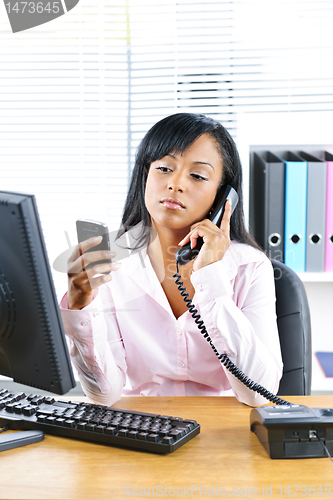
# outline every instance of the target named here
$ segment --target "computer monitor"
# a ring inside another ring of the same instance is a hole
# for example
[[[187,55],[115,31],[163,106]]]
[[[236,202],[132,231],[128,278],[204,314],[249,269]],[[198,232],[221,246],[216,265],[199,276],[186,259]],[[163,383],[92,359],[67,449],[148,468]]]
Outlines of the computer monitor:
[[[64,394],[76,385],[72,369],[51,272],[34,195],[0,191],[0,374],[12,378],[15,382],[58,394]]]

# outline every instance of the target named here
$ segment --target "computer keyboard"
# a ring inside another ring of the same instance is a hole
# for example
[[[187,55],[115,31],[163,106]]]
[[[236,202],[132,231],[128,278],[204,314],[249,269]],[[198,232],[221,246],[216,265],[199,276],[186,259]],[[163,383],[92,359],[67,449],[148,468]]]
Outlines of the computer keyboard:
[[[163,415],[133,411],[82,402],[75,402],[64,400],[56,400],[52,397],[33,394],[27,395],[21,392],[14,392],[4,389],[0,389],[0,427],[8,426],[12,430],[40,430],[44,433],[114,446],[148,451],[163,454],[173,452],[200,433],[200,426],[196,421]]]

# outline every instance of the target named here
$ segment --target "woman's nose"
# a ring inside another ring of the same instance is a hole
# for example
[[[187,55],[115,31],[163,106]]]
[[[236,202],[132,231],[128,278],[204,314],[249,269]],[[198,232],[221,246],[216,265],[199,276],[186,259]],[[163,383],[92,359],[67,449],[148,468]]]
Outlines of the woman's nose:
[[[182,175],[180,174],[175,174],[169,179],[168,188],[170,191],[179,192],[183,192],[184,188],[184,180]]]

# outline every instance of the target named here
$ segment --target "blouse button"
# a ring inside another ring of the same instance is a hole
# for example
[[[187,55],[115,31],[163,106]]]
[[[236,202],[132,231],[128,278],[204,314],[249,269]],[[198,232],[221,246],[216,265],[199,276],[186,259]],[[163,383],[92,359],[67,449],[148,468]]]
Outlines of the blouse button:
[[[185,363],[184,362],[180,362],[179,365],[181,367],[185,367]]]
[[[81,325],[83,326],[87,326],[88,325],[88,321],[84,320],[85,321],[81,321]]]

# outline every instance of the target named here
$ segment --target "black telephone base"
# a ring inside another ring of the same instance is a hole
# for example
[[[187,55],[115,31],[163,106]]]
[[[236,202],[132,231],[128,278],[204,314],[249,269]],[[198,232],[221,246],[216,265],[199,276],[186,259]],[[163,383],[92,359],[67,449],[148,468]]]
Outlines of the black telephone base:
[[[250,423],[251,431],[255,433],[269,455],[271,459],[286,458],[314,458],[327,457],[328,453],[333,454],[333,408],[311,408],[300,405],[283,406],[267,406],[250,410]]]

